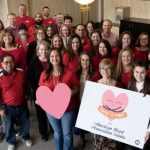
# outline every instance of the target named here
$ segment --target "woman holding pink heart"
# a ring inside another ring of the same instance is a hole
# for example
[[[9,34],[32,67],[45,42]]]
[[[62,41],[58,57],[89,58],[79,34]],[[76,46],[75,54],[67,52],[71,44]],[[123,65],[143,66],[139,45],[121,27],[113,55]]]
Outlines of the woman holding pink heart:
[[[99,70],[102,77],[99,81],[98,79],[98,83],[112,86],[121,87],[120,83],[117,82],[112,78],[114,70],[113,64],[111,60],[109,59],[104,59],[100,62],[99,66]],[[94,135],[94,144],[93,146],[94,150],[105,150],[103,149],[111,150],[115,150],[119,149],[117,147],[117,141],[115,141],[99,135]],[[110,111],[114,111],[114,109],[107,105],[106,107],[109,108]],[[120,108],[122,108],[122,106],[119,106],[119,107],[115,109],[115,111],[120,111]]]
[[[50,90],[54,91],[55,87],[60,83],[65,83],[71,90],[71,98],[69,104],[66,109],[66,110],[63,115],[59,119],[55,116],[47,113],[47,116],[50,123],[54,131],[54,139],[56,147],[56,150],[73,150],[73,134],[72,130],[74,126],[76,117],[76,113],[79,106],[79,101],[77,101],[76,96],[78,89],[78,80],[74,73],[72,71],[68,70],[66,71],[63,66],[60,52],[57,48],[53,48],[48,55],[48,64],[46,70],[42,72],[39,83],[39,86],[45,86],[49,88]],[[59,108],[61,104],[61,100],[59,105],[59,102],[55,111],[59,111]],[[56,101],[55,97],[53,97],[53,101]],[[65,96],[65,92],[64,90],[64,94]]]

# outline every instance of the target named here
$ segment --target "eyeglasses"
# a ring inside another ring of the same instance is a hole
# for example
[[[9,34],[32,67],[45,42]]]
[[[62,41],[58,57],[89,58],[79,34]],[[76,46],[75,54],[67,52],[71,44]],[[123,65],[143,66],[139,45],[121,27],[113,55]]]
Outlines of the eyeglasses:
[[[13,62],[15,61],[8,61],[4,62],[1,62],[6,65],[11,64],[15,63]]]

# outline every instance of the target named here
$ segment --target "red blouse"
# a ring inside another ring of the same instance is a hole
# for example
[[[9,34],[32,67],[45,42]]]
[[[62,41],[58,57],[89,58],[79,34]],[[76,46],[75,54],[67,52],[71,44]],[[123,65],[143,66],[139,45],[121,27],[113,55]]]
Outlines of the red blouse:
[[[39,84],[39,86],[45,86],[52,90],[53,91],[55,87],[58,83],[64,83],[69,86],[70,89],[74,89],[78,88],[79,82],[75,74],[71,71],[66,71],[62,74],[61,78],[57,76],[50,76],[50,79],[49,77],[48,81],[45,82],[43,81],[45,77],[46,76],[45,71],[43,71],[40,77]],[[72,96],[70,102],[66,111],[67,111],[78,108],[79,106],[79,102],[76,98],[76,96]]]
[[[74,54],[73,60],[70,62],[69,59],[69,54],[67,53],[63,55],[63,63],[65,67],[65,69],[70,69],[72,71],[76,71],[79,63],[77,62],[79,62],[79,58],[78,54]]]
[[[142,61],[143,60],[147,60],[148,56],[148,51],[143,51],[136,49],[135,48],[134,55],[135,60]]]
[[[128,87],[129,82],[131,79],[132,72],[130,71],[128,72],[122,72],[121,77],[121,83],[123,87],[123,88],[127,89]]]

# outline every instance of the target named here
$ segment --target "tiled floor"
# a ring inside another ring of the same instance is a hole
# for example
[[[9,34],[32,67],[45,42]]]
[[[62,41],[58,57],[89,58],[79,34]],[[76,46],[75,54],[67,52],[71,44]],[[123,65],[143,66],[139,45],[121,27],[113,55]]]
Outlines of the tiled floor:
[[[33,109],[29,112],[31,112],[30,123],[31,121],[31,127],[30,131],[31,137],[33,141],[33,146],[31,147],[26,147],[24,143],[22,143],[20,135],[18,138],[17,136],[17,143],[16,150],[27,150],[25,149],[30,150],[55,150],[54,142],[53,137],[54,136],[50,134],[49,140],[46,142],[42,142],[40,138],[40,136],[38,132],[38,128],[37,124],[36,115],[34,109]],[[75,134],[74,139],[74,150],[79,150],[79,146],[80,140],[79,136],[76,136]],[[90,137],[86,137],[87,141],[87,143],[85,147],[85,150],[92,150],[92,141],[88,138]],[[4,141],[1,143],[0,144],[0,150],[7,150],[7,144],[4,139]]]

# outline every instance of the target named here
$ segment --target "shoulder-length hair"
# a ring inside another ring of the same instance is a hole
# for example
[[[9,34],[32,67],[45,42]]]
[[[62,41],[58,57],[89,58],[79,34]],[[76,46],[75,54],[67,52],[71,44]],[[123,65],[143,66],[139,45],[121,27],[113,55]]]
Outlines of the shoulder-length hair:
[[[110,43],[105,39],[101,39],[99,45],[102,43],[106,46],[107,50],[107,55],[110,57],[112,57],[112,49]],[[97,55],[99,55],[99,46],[98,48]]]
[[[77,77],[80,78],[82,71],[81,61],[81,57],[84,55],[87,55],[89,58],[89,66],[88,73],[86,79],[90,76],[93,75],[94,71],[93,70],[92,60],[91,57],[88,52],[83,51],[80,55],[79,64],[79,66],[77,70]]]
[[[140,47],[141,46],[140,41],[142,36],[145,35],[148,37],[148,42],[147,47],[150,47],[150,35],[146,32],[142,32],[138,37],[136,42],[135,45],[136,47]]]
[[[17,45],[16,40],[15,42],[15,37],[12,30],[8,28],[6,28],[2,31],[2,35],[1,40],[2,38],[1,47],[4,48],[5,48],[5,43],[3,39],[6,35],[7,34],[8,34],[13,37],[11,38],[13,39],[11,45],[11,46],[16,47]]]
[[[45,82],[49,80],[49,78],[50,80],[52,76],[50,75],[52,75],[53,67],[50,61],[50,56],[52,52],[53,51],[57,51],[60,57],[60,65],[59,63],[60,67],[60,79],[61,77],[63,72],[64,66],[62,62],[62,59],[61,54],[58,48],[54,48],[50,50],[47,55],[47,61],[48,59],[47,65],[45,71],[46,76],[45,77],[43,81]]]
[[[79,44],[80,44],[79,48],[77,52],[78,52],[78,56],[81,52],[82,50],[82,45],[80,37],[76,34],[74,34],[70,36],[69,41],[69,47],[67,52],[69,55],[69,62],[73,61],[74,56],[74,52],[72,48],[72,43],[73,39],[77,38],[79,40]]]
[[[64,24],[62,24],[59,32],[60,36],[63,37],[62,30],[63,27],[67,27],[69,31],[69,35],[71,35],[71,29],[68,25]]]
[[[144,93],[144,97],[146,94],[150,94],[150,81],[147,75],[144,82],[144,86],[141,92]],[[136,80],[132,71],[132,76],[130,81],[128,87],[129,90],[136,91],[137,90],[136,85]],[[144,67],[146,71],[148,68],[148,67],[145,61],[137,61],[134,63],[133,70],[134,72],[135,67]]]
[[[45,26],[45,30],[46,38],[50,38],[47,36],[47,31],[50,26],[51,30],[52,28],[53,34],[52,36],[56,34],[57,33],[56,30],[55,26],[54,26],[50,24],[49,24]],[[52,37],[51,36],[51,38],[52,38]]]
[[[130,52],[131,58],[131,64],[130,64],[132,69],[134,61],[133,54],[133,53],[131,49],[122,49],[119,53],[117,64],[116,70],[114,76],[114,78],[118,81],[120,81],[121,75],[123,71],[123,67],[122,58],[123,53],[126,51]]]
[[[43,40],[47,37],[46,36],[44,28],[40,27],[38,27],[35,31],[35,35],[34,33],[35,37],[35,41],[37,41],[37,35],[39,30],[43,31],[44,35],[45,36]]]
[[[124,31],[121,35],[118,42],[118,48],[120,49],[124,48],[122,46],[122,40],[125,34],[129,35],[129,36],[131,40],[131,44],[130,42],[129,48],[132,50],[134,46],[134,40],[131,32],[129,31]]]

